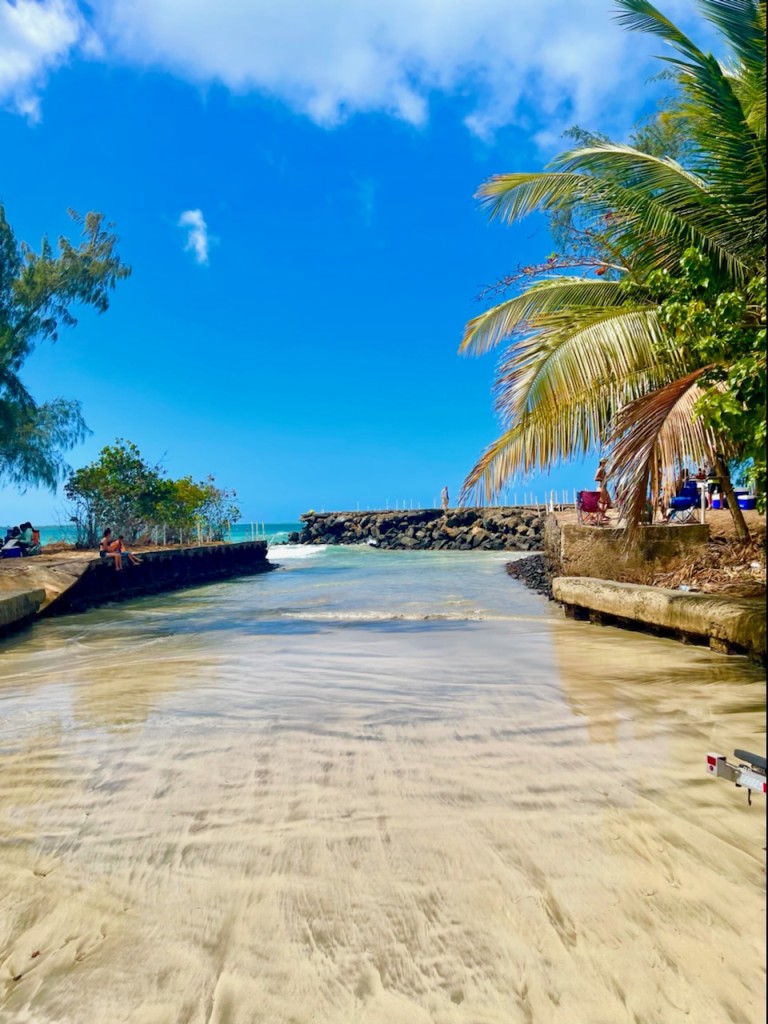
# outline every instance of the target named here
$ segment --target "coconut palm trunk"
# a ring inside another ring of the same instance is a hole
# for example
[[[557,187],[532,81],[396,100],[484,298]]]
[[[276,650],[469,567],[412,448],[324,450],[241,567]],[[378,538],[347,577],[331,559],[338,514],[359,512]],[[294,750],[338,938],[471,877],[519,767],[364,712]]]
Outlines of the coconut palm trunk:
[[[713,463],[720,482],[720,488],[732,517],[737,539],[745,543],[751,539],[749,530],[735,494],[726,462],[720,453],[715,453]]]

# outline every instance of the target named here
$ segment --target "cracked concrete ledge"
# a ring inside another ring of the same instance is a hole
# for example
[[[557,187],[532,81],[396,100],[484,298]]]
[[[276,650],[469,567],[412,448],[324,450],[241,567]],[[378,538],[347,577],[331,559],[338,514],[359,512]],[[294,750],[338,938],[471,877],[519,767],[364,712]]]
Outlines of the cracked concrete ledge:
[[[607,624],[627,625],[674,637],[687,642],[708,643],[712,649],[720,652],[745,654],[754,660],[765,663],[766,651],[766,607],[763,598],[726,597],[715,594],[690,593],[648,586],[583,577],[557,577],[552,580],[553,597],[564,606],[567,616]]]
[[[38,613],[46,598],[46,593],[43,588],[22,590],[3,590],[0,594],[0,636],[22,627],[34,619]]]

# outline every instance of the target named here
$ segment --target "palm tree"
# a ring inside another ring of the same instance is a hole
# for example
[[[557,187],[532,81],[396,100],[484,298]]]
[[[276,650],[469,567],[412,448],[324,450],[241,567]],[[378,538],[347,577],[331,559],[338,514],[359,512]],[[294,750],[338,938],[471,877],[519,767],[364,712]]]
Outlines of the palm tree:
[[[462,495],[494,496],[517,473],[549,469],[562,460],[606,444],[613,450],[608,470],[625,497],[629,524],[637,524],[650,485],[656,497],[661,484],[656,467],[664,466],[667,484],[686,460],[719,462],[726,493],[731,489],[724,463],[733,450],[728,438],[695,413],[696,402],[712,388],[723,388],[723,361],[704,360],[693,334],[672,335],[665,325],[660,283],[677,278],[684,255],[692,249],[708,262],[716,291],[746,291],[765,271],[765,0],[698,0],[703,15],[719,29],[728,44],[731,60],[727,66],[701,50],[647,0],[617,0],[618,20],[629,30],[653,33],[671,45],[675,56],[665,57],[680,90],[678,116],[690,138],[685,166],[673,159],[604,140],[563,153],[543,172],[499,175],[482,184],[478,195],[491,217],[513,222],[534,211],[577,210],[591,219],[600,239],[588,274],[563,276],[555,262],[544,266],[525,290],[468,322],[460,350],[478,355],[505,343],[495,385],[495,398],[504,431],[485,451],[466,479]],[[749,535],[732,493],[729,503],[744,535]],[[765,311],[750,306],[750,325],[758,328]]]

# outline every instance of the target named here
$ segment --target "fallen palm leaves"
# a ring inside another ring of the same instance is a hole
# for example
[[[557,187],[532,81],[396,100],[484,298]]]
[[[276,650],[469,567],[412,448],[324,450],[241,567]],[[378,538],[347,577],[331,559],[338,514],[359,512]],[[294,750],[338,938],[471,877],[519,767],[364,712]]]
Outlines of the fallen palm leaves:
[[[685,588],[689,590],[707,593],[720,593],[734,597],[760,597],[766,595],[766,558],[763,537],[745,544],[719,537],[713,539],[694,557],[678,564],[668,571],[655,574],[650,581],[651,585],[664,588],[675,589]]]

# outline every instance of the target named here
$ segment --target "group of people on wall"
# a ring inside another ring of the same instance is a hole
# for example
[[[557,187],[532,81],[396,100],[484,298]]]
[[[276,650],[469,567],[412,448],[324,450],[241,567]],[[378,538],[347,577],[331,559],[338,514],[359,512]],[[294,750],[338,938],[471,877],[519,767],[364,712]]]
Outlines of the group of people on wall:
[[[122,571],[123,567],[123,558],[127,558],[130,564],[135,565],[139,565],[140,561],[133,553],[129,551],[124,542],[124,537],[121,533],[115,540],[112,535],[112,531],[109,527],[104,530],[99,547],[99,554],[101,559],[113,558],[114,562],[114,567],[116,571]]]
[[[41,551],[40,532],[33,527],[32,523],[27,521],[16,526],[7,527],[0,552],[5,557],[15,557],[37,554]]]

